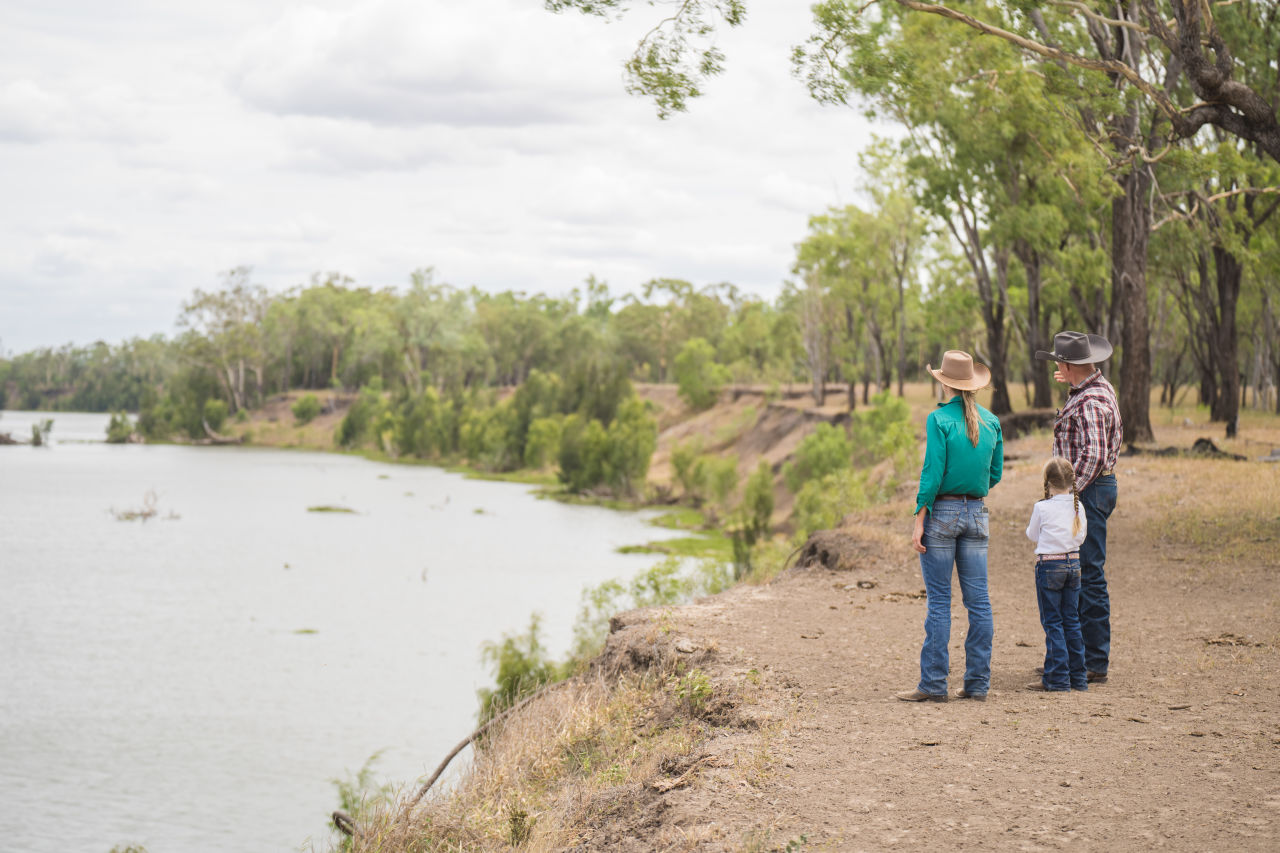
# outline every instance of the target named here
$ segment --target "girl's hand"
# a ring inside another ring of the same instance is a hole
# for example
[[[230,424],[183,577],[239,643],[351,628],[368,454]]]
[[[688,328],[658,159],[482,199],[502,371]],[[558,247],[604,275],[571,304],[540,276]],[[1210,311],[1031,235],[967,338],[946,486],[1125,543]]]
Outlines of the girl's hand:
[[[924,517],[926,510],[922,510],[919,514],[916,515],[913,533],[913,546],[916,551],[921,554],[928,552],[922,540],[924,533]]]

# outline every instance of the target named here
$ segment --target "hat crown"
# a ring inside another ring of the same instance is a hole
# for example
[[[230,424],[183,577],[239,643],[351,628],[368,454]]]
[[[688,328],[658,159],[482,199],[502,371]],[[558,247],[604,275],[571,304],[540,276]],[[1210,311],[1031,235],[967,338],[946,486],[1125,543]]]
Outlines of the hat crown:
[[[1071,331],[1067,331],[1056,334],[1054,340],[1054,352],[1068,359],[1087,357],[1091,350],[1089,336],[1083,333]]]
[[[940,373],[947,378],[963,381],[971,381],[974,377],[973,358],[965,351],[947,350],[944,354],[940,368]]]

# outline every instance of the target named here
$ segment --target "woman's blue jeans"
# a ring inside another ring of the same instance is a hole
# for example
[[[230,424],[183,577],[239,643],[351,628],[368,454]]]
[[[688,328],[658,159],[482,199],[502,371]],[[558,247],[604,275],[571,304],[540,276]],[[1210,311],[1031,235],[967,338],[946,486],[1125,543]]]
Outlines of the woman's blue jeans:
[[[951,572],[954,564],[959,581],[963,602],[968,612],[968,629],[965,646],[966,656],[964,691],[973,695],[985,695],[989,690],[993,626],[987,579],[989,520],[987,510],[980,499],[936,500],[925,521],[923,541],[927,551],[919,557],[927,595],[927,610],[924,642],[921,652],[921,677],[917,690],[932,695],[946,695],[947,689],[951,611]]]
[[[1064,560],[1041,560],[1037,562],[1035,574],[1040,618],[1045,632],[1046,650],[1042,683],[1047,691],[1065,691],[1069,689],[1087,690],[1084,646],[1078,612],[1078,603],[1081,587],[1081,569],[1078,559],[1071,558]]]

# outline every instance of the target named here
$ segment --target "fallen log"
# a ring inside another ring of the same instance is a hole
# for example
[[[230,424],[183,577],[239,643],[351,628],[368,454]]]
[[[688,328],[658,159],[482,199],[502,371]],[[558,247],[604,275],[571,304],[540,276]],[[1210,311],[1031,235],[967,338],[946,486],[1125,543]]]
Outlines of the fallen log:
[[[1127,445],[1121,456],[1137,456],[1142,455],[1151,456],[1197,458],[1206,459],[1227,459],[1241,461],[1247,460],[1246,456],[1221,450],[1210,438],[1197,438],[1190,448],[1167,447],[1161,448],[1139,448],[1132,444]]]

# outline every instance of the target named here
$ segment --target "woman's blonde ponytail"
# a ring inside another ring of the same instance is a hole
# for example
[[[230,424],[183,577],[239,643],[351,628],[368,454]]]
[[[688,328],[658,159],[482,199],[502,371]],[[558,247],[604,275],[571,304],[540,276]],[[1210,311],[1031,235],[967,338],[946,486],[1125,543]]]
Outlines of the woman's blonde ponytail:
[[[961,393],[964,411],[964,417],[967,435],[972,445],[976,447],[979,442],[979,432],[981,421],[978,413],[975,392],[964,389]]]

